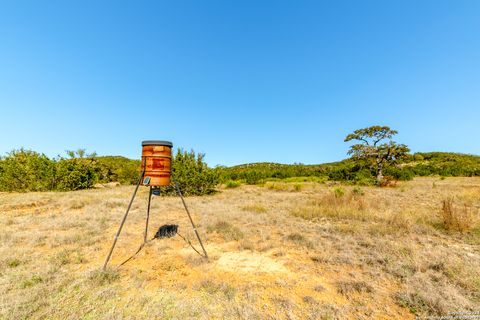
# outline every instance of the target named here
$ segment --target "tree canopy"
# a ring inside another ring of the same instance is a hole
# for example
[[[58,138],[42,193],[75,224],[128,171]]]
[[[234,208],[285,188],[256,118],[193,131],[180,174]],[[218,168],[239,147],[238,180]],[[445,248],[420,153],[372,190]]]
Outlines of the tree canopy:
[[[399,144],[392,140],[392,137],[398,133],[396,130],[392,130],[389,126],[373,126],[356,130],[347,136],[344,141],[347,142],[354,140],[360,142],[350,146],[348,153],[350,155],[355,159],[367,160],[376,171],[377,180],[378,184],[383,178],[383,169],[387,166],[391,165],[404,158],[410,151],[408,147],[404,144]]]

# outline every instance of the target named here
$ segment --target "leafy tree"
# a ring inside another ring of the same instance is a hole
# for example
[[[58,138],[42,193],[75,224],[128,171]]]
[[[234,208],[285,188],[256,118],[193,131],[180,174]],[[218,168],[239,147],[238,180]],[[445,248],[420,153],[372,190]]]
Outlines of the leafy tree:
[[[77,158],[93,158],[97,157],[97,156],[96,152],[95,152],[88,154],[85,149],[80,148],[75,151],[73,150],[67,150],[65,151],[67,155],[68,155],[70,159]]]
[[[392,141],[392,137],[398,133],[396,130],[392,130],[387,126],[373,126],[356,130],[347,136],[344,141],[347,142],[354,140],[360,142],[350,146],[348,153],[354,159],[358,159],[367,160],[376,172],[377,183],[381,182],[383,178],[383,172],[384,168],[397,162],[397,161],[405,158],[410,150],[406,145],[397,143]]]

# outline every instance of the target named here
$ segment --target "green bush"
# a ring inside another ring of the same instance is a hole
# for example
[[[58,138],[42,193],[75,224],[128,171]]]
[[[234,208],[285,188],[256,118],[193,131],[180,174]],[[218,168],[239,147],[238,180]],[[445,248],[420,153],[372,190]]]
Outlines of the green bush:
[[[100,166],[95,158],[75,158],[71,159],[62,159],[58,161],[56,168],[56,189],[64,191],[84,189],[93,187],[98,180],[100,170]]]
[[[340,187],[337,187],[333,189],[333,193],[336,198],[340,198],[344,196],[345,192],[345,190],[344,189]]]
[[[54,187],[55,162],[51,160],[46,156],[30,150],[21,149],[19,150],[13,150],[0,160],[0,191],[19,191],[23,192],[28,191],[43,191],[50,190]]]
[[[361,169],[355,173],[354,180],[354,182],[358,185],[373,185],[377,182],[371,170],[369,169]]]
[[[119,156],[103,156],[101,157],[96,157],[100,167],[99,178],[99,183],[118,182],[127,185],[136,184],[141,170],[141,160],[134,160]]]
[[[134,184],[137,182],[141,169],[140,170],[141,164],[141,162],[139,161],[130,160],[129,162],[122,166],[116,169],[114,172],[117,178],[116,180],[109,180],[112,181],[117,181],[124,185]]]
[[[253,185],[261,183],[265,177],[265,175],[258,171],[254,170],[252,171],[250,171],[245,174],[245,182],[248,184]]]
[[[424,158],[421,154],[417,153],[413,155],[413,160],[416,161],[423,161],[424,159]]]
[[[366,193],[359,187],[357,186],[352,189],[352,194],[356,196],[362,196]]]
[[[215,193],[215,188],[219,182],[219,176],[216,170],[209,168],[204,161],[204,154],[200,153],[196,154],[193,150],[189,152],[178,149],[176,154],[173,159],[172,164],[172,172],[181,190],[184,195],[203,195]]]
[[[230,180],[226,182],[225,185],[226,188],[236,188],[240,186],[241,184],[240,182],[232,180]]]
[[[407,181],[412,180],[415,176],[415,174],[412,169],[408,168],[402,168],[390,167],[392,168],[387,168],[384,172],[386,176],[391,176],[396,180],[403,181]]]

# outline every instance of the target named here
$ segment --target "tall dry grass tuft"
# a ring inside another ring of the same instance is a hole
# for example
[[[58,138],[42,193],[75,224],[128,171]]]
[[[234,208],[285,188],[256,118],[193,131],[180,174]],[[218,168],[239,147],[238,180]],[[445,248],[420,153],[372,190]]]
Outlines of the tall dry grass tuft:
[[[396,181],[395,178],[391,176],[384,176],[382,180],[381,181],[380,180],[378,185],[381,187],[396,187],[397,183],[397,179]]]
[[[304,184],[300,183],[285,182],[281,181],[282,182],[276,181],[269,181],[264,184],[264,186],[270,190],[279,191],[299,192],[304,189]]]
[[[218,221],[216,224],[207,226],[207,233],[211,233],[215,232],[219,234],[227,241],[239,240],[243,238],[244,236],[243,232],[240,229],[233,225],[225,221]]]
[[[265,207],[259,204],[249,204],[251,205],[246,205],[242,207],[243,210],[251,212],[260,213],[264,213],[268,211]]]
[[[349,219],[366,220],[370,218],[368,209],[369,205],[365,200],[363,196],[353,192],[346,193],[343,189],[337,188],[331,192],[310,201],[307,205],[294,208],[291,212],[292,216],[300,217],[307,220],[317,220],[324,217],[344,219]]]
[[[440,213],[443,220],[443,225],[446,230],[464,232],[469,230],[473,228],[474,222],[472,208],[465,204],[459,207],[455,205],[453,197],[448,197],[442,201],[442,209]]]

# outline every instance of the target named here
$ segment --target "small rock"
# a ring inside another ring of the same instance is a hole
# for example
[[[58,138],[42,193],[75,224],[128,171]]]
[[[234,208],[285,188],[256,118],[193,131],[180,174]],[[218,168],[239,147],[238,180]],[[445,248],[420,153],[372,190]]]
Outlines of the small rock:
[[[118,182],[109,182],[104,185],[104,186],[108,188],[112,188],[120,186],[120,183]]]

